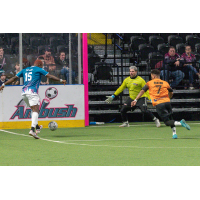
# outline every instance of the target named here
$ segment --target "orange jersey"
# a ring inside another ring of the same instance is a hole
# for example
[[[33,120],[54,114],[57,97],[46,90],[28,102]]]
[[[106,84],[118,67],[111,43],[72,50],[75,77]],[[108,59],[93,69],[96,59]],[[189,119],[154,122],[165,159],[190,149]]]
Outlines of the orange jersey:
[[[170,102],[170,99],[168,95],[168,89],[170,89],[170,85],[167,82],[160,79],[154,79],[146,83],[147,87],[148,85],[149,91],[149,92],[153,106],[157,105],[161,103]]]

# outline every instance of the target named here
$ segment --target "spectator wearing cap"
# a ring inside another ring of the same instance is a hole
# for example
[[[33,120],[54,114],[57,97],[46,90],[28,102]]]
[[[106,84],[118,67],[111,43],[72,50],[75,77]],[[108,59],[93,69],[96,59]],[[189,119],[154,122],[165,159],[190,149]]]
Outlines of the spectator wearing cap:
[[[7,74],[11,74],[10,73],[12,74],[12,67],[10,62],[8,58],[4,55],[4,51],[2,47],[0,47],[0,74],[4,72]]]
[[[45,54],[44,55],[40,55],[38,58],[38,60],[40,56],[40,58],[43,57],[44,61],[48,67],[49,72],[50,71],[52,71],[56,70],[56,67],[54,58],[51,54],[51,48],[48,46],[45,47],[45,53],[44,51]]]
[[[8,80],[6,77],[6,74],[3,72],[0,77],[0,86]]]

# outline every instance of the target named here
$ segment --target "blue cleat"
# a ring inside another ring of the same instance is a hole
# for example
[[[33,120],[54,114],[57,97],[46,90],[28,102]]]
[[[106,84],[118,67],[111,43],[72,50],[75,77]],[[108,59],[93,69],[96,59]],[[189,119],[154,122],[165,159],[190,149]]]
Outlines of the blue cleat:
[[[178,139],[177,134],[174,134],[172,138],[175,139],[177,139],[177,137]]]
[[[190,130],[190,126],[188,125],[184,119],[183,118],[180,122],[182,126],[186,128],[188,130]]]

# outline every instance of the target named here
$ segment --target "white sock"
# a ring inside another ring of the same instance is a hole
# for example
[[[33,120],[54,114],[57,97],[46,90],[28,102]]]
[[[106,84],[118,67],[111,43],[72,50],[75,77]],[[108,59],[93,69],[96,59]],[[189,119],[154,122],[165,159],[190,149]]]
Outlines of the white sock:
[[[176,134],[176,127],[173,127],[172,130],[173,131],[173,135]]]
[[[38,123],[38,113],[36,112],[32,112],[32,122],[31,127],[34,127],[35,128]]]
[[[177,126],[181,126],[181,123],[177,121],[175,121],[174,125]]]
[[[153,120],[154,121],[158,118],[154,117]]]

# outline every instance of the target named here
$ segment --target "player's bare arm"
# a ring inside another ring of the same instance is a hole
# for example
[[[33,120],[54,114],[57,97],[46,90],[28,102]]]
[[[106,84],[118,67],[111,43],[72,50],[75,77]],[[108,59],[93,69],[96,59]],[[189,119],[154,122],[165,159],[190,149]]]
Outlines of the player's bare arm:
[[[56,81],[59,81],[65,85],[66,84],[66,80],[64,80],[60,79],[55,76],[52,75],[48,73],[46,76],[47,78],[52,79]]]
[[[2,85],[0,88],[0,91],[4,89],[2,88],[6,87],[4,86],[11,83],[17,80],[19,77],[15,76],[11,78],[3,84]]]
[[[142,89],[137,96],[134,101],[131,102],[131,107],[135,106],[137,102],[137,101],[149,88],[147,84],[142,88]]]
[[[137,100],[146,92],[142,89],[137,96],[134,101],[131,102],[131,107],[135,106],[137,102]]]

